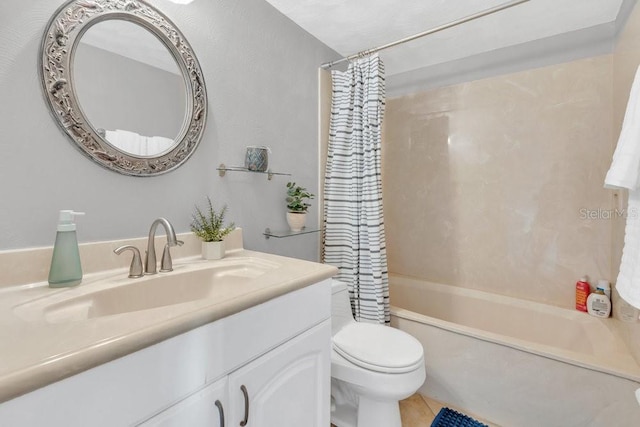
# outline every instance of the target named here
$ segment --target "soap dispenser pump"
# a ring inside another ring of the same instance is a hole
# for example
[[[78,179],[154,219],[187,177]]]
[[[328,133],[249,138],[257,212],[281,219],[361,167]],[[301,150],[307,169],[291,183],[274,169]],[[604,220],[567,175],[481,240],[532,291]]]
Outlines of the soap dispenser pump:
[[[82,212],[75,212],[71,210],[61,210],[59,214],[59,222],[57,228],[57,232],[48,279],[49,286],[54,288],[74,286],[80,283],[82,279],[82,271],[78,245],[76,234],[76,225],[73,217],[85,214]]]

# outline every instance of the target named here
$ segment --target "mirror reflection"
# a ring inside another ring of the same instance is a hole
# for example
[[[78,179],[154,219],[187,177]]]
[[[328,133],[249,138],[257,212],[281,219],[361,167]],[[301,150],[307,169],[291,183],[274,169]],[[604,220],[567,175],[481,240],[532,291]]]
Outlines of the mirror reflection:
[[[79,104],[92,127],[106,141],[115,148],[133,156],[144,157],[156,156],[172,149],[178,140],[187,114],[186,99],[187,90],[181,71],[169,50],[153,33],[137,24],[122,20],[105,20],[91,26],[82,36],[76,48],[73,64],[73,77]]]

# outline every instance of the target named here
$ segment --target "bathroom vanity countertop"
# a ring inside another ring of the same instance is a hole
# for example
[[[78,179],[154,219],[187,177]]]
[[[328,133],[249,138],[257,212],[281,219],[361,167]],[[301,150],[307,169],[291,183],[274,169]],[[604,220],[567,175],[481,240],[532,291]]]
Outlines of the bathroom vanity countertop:
[[[126,313],[81,320],[70,320],[52,323],[43,318],[26,318],[21,312],[26,306],[42,304],[44,300],[85,295],[89,286],[122,286],[142,279],[128,279],[127,270],[119,269],[85,275],[82,284],[73,288],[51,289],[46,282],[0,288],[0,403],[10,399],[136,351],[190,330],[331,277],[337,273],[337,268],[328,265],[240,249],[228,252],[224,259],[219,261],[207,261],[194,257],[174,260],[174,272],[158,273],[164,277],[181,273],[211,268],[214,264],[244,259],[250,259],[278,266],[255,278],[245,279],[240,286],[232,280],[217,287],[208,298]]]

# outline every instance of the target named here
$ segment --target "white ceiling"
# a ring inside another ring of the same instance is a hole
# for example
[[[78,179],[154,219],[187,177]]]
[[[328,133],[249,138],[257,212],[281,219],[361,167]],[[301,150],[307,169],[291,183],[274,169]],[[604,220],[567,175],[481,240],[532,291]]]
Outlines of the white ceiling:
[[[487,55],[487,62],[504,61],[509,59],[495,54],[501,50],[519,58],[529,58],[533,55],[542,55],[551,51],[557,53],[565,45],[566,50],[581,48],[585,52],[585,44],[598,45],[593,53],[602,53],[603,43],[612,46],[617,30],[637,0],[531,0],[525,3],[381,52],[388,77],[415,74],[416,70],[431,69],[443,72],[445,64],[455,64],[466,58],[475,58],[476,65],[481,55]],[[345,56],[403,38],[464,17],[509,2],[505,0],[330,0],[266,0],[300,26],[340,54]]]

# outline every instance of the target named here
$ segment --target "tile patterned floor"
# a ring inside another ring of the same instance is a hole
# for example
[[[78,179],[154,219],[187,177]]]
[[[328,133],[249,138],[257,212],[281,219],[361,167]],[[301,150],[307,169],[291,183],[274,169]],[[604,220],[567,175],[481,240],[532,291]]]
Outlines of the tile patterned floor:
[[[436,415],[442,407],[446,406],[450,408],[466,414],[481,422],[486,424],[490,427],[500,427],[465,411],[450,405],[445,405],[416,393],[412,396],[400,402],[400,407],[402,423],[402,427],[429,427],[433,421]]]
[[[446,405],[416,393],[407,399],[400,402],[401,418],[403,427],[429,427],[437,414],[445,406],[470,416],[479,421],[491,427],[500,427],[495,424],[490,423],[476,415],[471,414],[464,410],[450,405]]]

